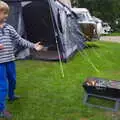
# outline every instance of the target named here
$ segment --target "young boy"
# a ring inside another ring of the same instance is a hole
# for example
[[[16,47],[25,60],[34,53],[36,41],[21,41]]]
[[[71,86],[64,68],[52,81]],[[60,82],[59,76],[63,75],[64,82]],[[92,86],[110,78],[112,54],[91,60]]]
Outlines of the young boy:
[[[16,84],[16,68],[15,64],[14,47],[14,42],[15,42],[22,46],[37,50],[38,51],[43,49],[43,46],[38,43],[34,44],[20,37],[19,35],[12,26],[6,23],[5,22],[8,16],[9,11],[9,7],[6,2],[0,1],[0,118],[5,118],[9,119],[13,116],[8,112],[6,111],[5,104],[6,98],[8,94],[9,100],[13,100],[17,99],[17,96],[15,96],[14,91]]]

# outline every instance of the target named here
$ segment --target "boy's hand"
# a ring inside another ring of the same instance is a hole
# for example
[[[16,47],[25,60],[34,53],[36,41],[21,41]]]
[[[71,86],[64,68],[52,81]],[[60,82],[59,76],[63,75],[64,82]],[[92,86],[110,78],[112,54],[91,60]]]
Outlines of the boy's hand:
[[[42,44],[41,46],[39,41],[38,43],[36,43],[34,47],[35,49],[35,50],[39,51],[43,49],[44,48]]]
[[[0,46],[0,50],[4,49],[4,47],[1,43]]]

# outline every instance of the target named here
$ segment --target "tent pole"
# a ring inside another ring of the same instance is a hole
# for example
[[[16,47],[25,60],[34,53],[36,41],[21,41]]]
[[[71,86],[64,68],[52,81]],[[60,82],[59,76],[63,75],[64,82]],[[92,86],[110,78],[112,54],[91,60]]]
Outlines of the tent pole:
[[[55,39],[57,48],[58,55],[59,59],[60,69],[62,77],[64,78],[65,74],[64,76],[64,71],[62,63],[61,54],[60,56],[60,51],[58,43],[58,36],[59,35],[55,34]],[[52,8],[50,6],[50,12],[51,17],[54,31],[54,33],[57,33],[55,31],[55,27],[53,17],[52,15],[53,11],[52,13]],[[50,4],[50,0],[48,0],[49,5],[49,7],[51,3]]]
[[[93,51],[97,57],[101,59],[101,57],[100,53],[98,53],[93,47],[92,49]],[[81,31],[80,30],[81,35],[83,35],[86,39],[91,40],[88,36],[87,36]],[[90,47],[87,45],[86,43],[86,47]],[[106,59],[105,57],[104,59]],[[104,56],[104,55],[103,54],[103,56]],[[93,65],[92,64],[92,66],[93,66]]]
[[[57,38],[56,36],[56,42],[58,55],[59,57],[59,61],[61,73],[63,78],[64,78],[65,74],[64,76],[64,71],[61,58],[60,51]]]
[[[84,53],[86,57],[87,55],[87,60],[90,65],[92,66],[95,71],[99,73],[100,71],[98,69],[93,63],[89,57],[86,51],[83,50],[83,54],[78,50],[79,54],[83,56],[84,57],[84,55],[83,55]],[[80,45],[80,44],[75,41],[76,43]]]

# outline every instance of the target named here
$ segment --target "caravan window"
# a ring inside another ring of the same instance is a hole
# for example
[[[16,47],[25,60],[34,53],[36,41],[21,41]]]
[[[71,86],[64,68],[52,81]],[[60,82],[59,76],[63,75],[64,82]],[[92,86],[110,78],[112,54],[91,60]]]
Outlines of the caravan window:
[[[91,13],[85,12],[83,13],[79,13],[78,16],[80,21],[87,21],[92,20],[92,18],[90,14]]]

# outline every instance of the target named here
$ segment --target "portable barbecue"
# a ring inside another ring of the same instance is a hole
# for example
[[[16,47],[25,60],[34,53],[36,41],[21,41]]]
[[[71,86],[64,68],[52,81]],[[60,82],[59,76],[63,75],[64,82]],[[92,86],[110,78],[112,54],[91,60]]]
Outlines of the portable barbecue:
[[[87,78],[85,82],[84,81],[83,86],[84,88],[86,93],[85,97],[84,102],[85,103],[89,105],[91,105],[97,107],[103,108],[115,111],[117,111],[119,107],[120,99],[120,81],[115,80],[111,80],[100,78]],[[111,108],[105,107],[101,105],[95,105],[88,103],[89,97],[103,98],[103,99],[115,101],[115,105],[114,108]]]
[[[116,98],[120,98],[120,81],[112,80],[107,80],[99,78],[88,78],[83,85],[84,88],[87,93],[95,94],[100,95],[111,97]]]

